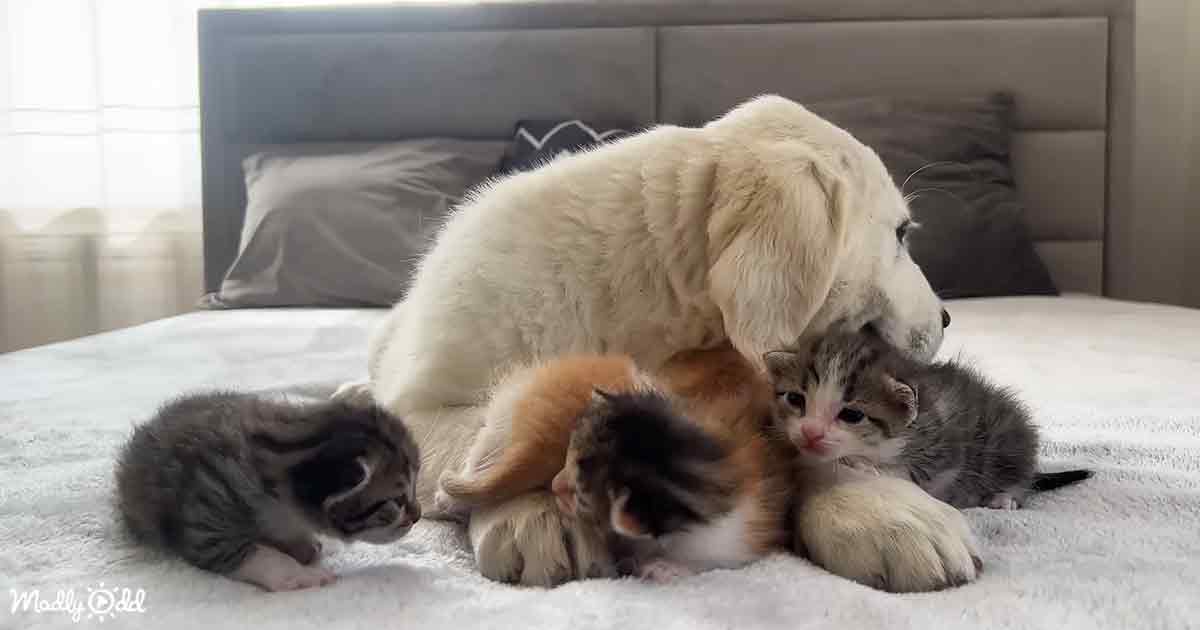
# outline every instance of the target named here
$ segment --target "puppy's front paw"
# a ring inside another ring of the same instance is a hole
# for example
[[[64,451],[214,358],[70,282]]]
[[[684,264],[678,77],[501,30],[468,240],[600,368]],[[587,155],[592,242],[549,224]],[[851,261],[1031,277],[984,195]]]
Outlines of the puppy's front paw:
[[[551,495],[538,491],[492,507],[477,509],[471,513],[468,530],[478,567],[484,576],[497,581],[533,586],[551,587],[573,579],[607,574],[606,568],[611,564],[601,538],[595,533],[576,526],[574,521],[565,517],[559,512]]]
[[[367,407],[373,404],[374,398],[369,380],[364,380],[360,381],[353,381],[345,383],[338,387],[330,398],[335,401],[344,402],[348,403],[357,407]]]
[[[964,584],[976,578],[982,566],[967,522],[959,511],[927,494],[911,482],[887,476],[838,484],[814,495],[803,504],[797,515],[797,546],[817,564],[838,575],[884,590],[896,592],[931,591]]]

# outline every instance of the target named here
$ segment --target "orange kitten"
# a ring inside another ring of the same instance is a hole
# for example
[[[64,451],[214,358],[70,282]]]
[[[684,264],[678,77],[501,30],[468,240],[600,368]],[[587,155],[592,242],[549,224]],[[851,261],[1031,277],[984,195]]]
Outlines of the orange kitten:
[[[470,450],[461,473],[446,472],[441,476],[435,501],[439,509],[460,512],[472,507],[504,501],[536,489],[548,489],[552,479],[564,464],[570,435],[576,422],[588,408],[597,387],[616,392],[631,391],[646,380],[629,357],[620,355],[579,355],[552,360],[536,366],[518,369],[502,380],[495,389],[485,415],[485,424]]]

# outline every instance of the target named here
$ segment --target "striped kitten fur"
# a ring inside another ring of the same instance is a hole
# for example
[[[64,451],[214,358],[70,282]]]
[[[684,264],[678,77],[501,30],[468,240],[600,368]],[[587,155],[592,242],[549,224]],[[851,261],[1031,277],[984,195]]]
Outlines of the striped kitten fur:
[[[488,411],[488,420],[460,473],[444,475],[440,482],[439,507],[461,509],[506,499],[536,489],[553,489],[561,509],[585,527],[606,533],[612,564],[583,572],[592,575],[632,574],[661,580],[708,569],[740,566],[784,546],[790,453],[765,438],[764,429],[770,413],[771,390],[733,348],[680,354],[654,375],[641,372],[627,356],[568,356],[513,375],[499,386]]]
[[[321,547],[314,534],[322,533],[346,540],[385,544],[404,536],[421,514],[414,492],[420,459],[415,443],[401,421],[377,407],[357,407],[337,402],[296,403],[233,392],[210,392],[185,396],[163,406],[151,420],[137,427],[119,455],[115,473],[118,509],[128,529],[139,542],[174,553],[195,566],[276,591],[322,586],[335,580],[334,573],[314,565]]]
[[[1011,390],[990,383],[976,370],[955,360],[923,364],[905,358],[871,334],[834,334],[805,347],[767,353],[765,358],[776,392],[776,426],[798,449],[801,462],[859,461],[910,479],[933,496],[956,507],[1018,508],[1029,492],[1049,490],[1091,477],[1091,470],[1074,470],[1057,473],[1037,473],[1038,434],[1028,409]]]

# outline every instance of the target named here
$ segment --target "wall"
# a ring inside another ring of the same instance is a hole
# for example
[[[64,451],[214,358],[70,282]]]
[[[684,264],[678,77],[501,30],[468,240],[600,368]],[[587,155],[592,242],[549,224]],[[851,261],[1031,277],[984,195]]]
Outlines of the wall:
[[[1119,288],[1122,294],[1137,299],[1174,302],[1200,307],[1200,181],[1200,80],[1200,0],[1140,0],[1136,6],[1136,36],[1134,124],[1134,192],[1140,210],[1127,229],[1135,230],[1141,242],[1154,245],[1151,252],[1130,264],[1139,265],[1136,278],[1154,278],[1154,282]]]
[[[1191,255],[1187,268],[1184,273],[1190,276],[1189,304],[1200,308],[1200,1],[1193,0],[1190,4],[1188,39],[1189,44],[1187,60],[1184,65],[1185,73],[1190,86],[1191,122],[1191,145],[1190,158],[1187,162],[1187,178],[1192,184],[1183,209],[1190,223],[1189,250]]]

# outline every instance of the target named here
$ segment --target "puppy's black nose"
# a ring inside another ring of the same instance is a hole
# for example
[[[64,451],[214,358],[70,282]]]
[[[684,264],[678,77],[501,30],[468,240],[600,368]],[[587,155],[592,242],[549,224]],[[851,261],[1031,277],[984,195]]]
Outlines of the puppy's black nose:
[[[941,316],[943,328],[947,328],[951,322],[951,317],[947,310],[942,309]]]

